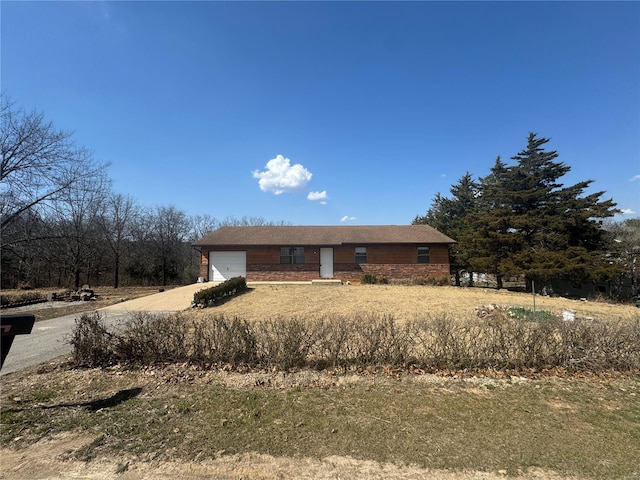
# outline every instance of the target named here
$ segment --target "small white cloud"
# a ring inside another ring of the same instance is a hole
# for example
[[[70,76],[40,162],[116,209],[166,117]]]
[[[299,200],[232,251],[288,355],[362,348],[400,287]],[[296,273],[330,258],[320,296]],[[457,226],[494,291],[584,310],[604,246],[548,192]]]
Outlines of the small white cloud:
[[[321,201],[322,205],[323,204],[327,203],[323,200],[325,200],[328,198],[326,190],[321,192],[311,192],[307,195],[307,199],[311,201]]]
[[[636,212],[634,210],[630,209],[621,209],[621,214],[624,215],[634,215]]]
[[[629,181],[633,181],[640,180],[640,175],[636,175],[632,177]]]
[[[267,192],[272,192],[277,195],[281,194],[285,192],[297,191],[305,187],[312,177],[312,173],[305,168],[300,164],[291,165],[290,160],[281,155],[277,155],[276,158],[272,159],[267,162],[265,171],[259,171],[257,170],[253,172],[253,177],[259,179],[259,185],[261,190]]]
[[[356,220],[356,217],[350,216],[346,216],[346,215],[342,217],[340,221],[343,222],[349,221],[353,221]]]

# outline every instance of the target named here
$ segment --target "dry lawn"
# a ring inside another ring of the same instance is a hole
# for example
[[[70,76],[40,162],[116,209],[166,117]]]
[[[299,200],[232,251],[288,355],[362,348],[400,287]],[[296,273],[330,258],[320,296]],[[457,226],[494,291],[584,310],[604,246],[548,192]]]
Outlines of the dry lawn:
[[[640,384],[637,378],[613,377],[528,379],[524,378],[444,377],[433,375],[382,375],[304,371],[287,375],[269,372],[235,373],[220,371],[201,371],[178,365],[165,368],[68,370],[58,361],[5,377],[1,398],[4,429],[2,438],[0,479],[26,480],[119,479],[177,480],[208,479],[387,479],[494,480],[508,477],[519,479],[585,480],[594,478],[632,480],[640,473],[640,445],[634,440],[640,432]],[[126,390],[136,390],[132,398],[110,401]]]
[[[0,397],[2,411],[0,479],[24,480],[119,479],[282,479],[392,479],[493,480],[503,478],[569,480],[596,478],[640,479],[640,384],[637,376],[602,378],[471,378],[318,372],[305,371],[287,375],[271,372],[234,373],[221,371],[202,372],[179,364],[165,368],[69,370],[61,358],[47,364],[3,376]],[[250,320],[273,318],[306,318],[374,312],[404,320],[441,315],[462,319],[475,316],[476,307],[492,304],[532,308],[532,295],[487,289],[464,289],[449,287],[362,285],[271,285],[253,285],[248,292],[214,308],[192,311],[196,315],[224,314]],[[536,296],[536,309],[559,313],[568,308],[579,316],[603,319],[638,318],[639,310],[634,306]],[[129,389],[140,393],[109,405],[108,400]]]
[[[203,310],[207,314],[222,314],[253,320],[278,317],[285,318],[307,318],[338,315],[349,316],[355,312],[366,313],[391,314],[397,320],[408,320],[445,315],[451,318],[464,319],[474,318],[476,307],[493,304],[533,309],[534,297],[530,294],[490,289],[446,287],[376,285],[272,285],[255,285],[246,293],[222,305]],[[561,314],[564,309],[574,310],[577,316],[598,318],[602,320],[636,318],[640,313],[638,308],[630,304],[612,304],[604,302],[572,300],[563,298],[535,296],[536,309]]]

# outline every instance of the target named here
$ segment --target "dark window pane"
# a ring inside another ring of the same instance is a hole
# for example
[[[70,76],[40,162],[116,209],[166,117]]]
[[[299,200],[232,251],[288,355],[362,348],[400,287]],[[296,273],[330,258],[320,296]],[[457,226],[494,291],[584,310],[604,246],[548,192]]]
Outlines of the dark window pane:
[[[281,247],[280,258],[280,264],[300,264],[304,263],[304,247]]]
[[[430,251],[429,247],[418,247],[417,252],[417,262],[420,263],[426,264],[430,263]]]
[[[367,251],[366,247],[356,247],[355,250],[355,262],[356,264],[367,263]]]

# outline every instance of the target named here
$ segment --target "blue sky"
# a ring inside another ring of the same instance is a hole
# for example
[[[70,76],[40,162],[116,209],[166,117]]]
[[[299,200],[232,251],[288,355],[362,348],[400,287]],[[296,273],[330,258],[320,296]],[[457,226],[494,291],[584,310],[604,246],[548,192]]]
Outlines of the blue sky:
[[[130,195],[146,206],[173,205],[192,215],[208,214],[217,218],[251,216],[297,224],[407,224],[427,210],[436,192],[446,193],[468,171],[477,177],[486,175],[499,154],[505,161],[525,148],[529,131],[552,140],[548,144],[572,170],[563,179],[565,184],[594,179],[592,191],[606,191],[626,214],[617,218],[640,217],[640,2],[19,2],[3,1],[1,5],[1,90],[23,109],[40,111],[59,128],[74,131],[74,141],[92,150],[97,158],[111,164],[108,172],[116,192]]]

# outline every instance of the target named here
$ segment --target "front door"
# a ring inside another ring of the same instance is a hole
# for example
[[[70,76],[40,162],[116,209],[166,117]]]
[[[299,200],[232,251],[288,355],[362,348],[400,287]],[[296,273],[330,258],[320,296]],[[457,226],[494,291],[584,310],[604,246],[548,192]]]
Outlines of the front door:
[[[333,278],[333,248],[320,248],[320,278]]]

